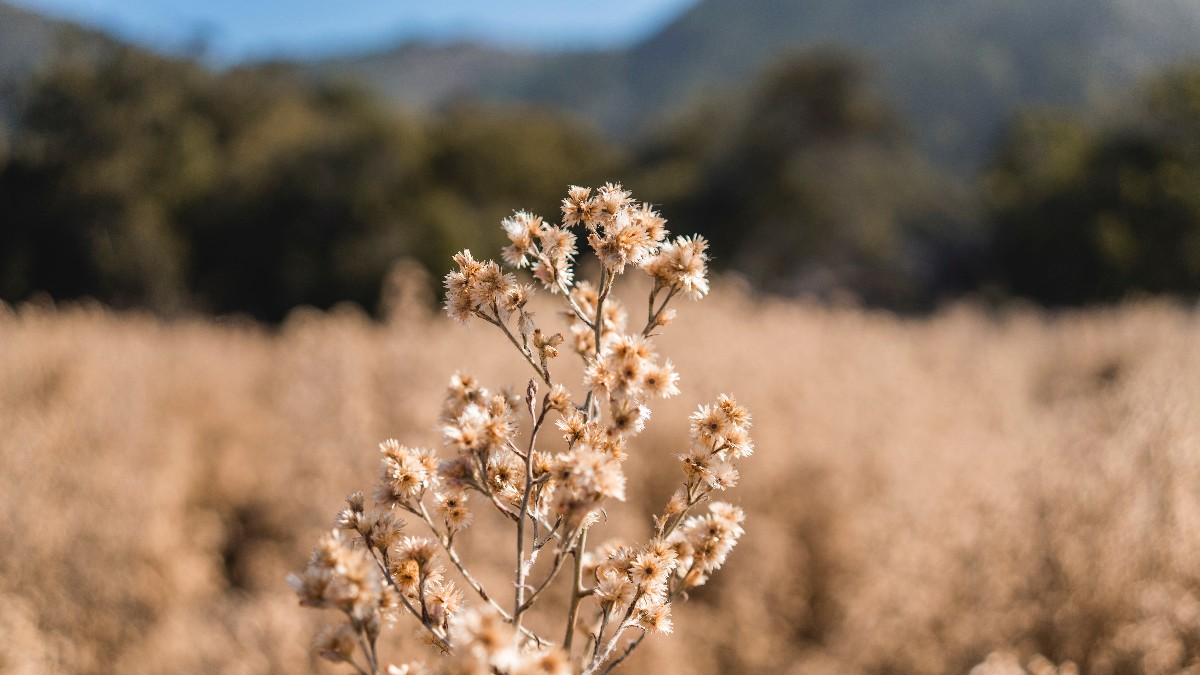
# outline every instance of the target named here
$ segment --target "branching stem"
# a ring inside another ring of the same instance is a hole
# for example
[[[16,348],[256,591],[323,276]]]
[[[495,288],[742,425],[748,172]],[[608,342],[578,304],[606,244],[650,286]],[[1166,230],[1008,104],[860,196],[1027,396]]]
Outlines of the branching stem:
[[[678,287],[672,286],[659,307],[655,311],[654,304],[657,295],[660,289],[657,285],[651,292],[648,304],[648,321],[642,333],[642,337],[648,337],[653,330],[658,324],[659,319],[665,310],[668,304],[678,291]]]
[[[582,579],[583,573],[583,554],[586,548],[586,541],[587,531],[585,527],[580,533],[576,544],[573,548],[574,563],[573,582],[563,647],[569,658],[574,635],[574,631],[580,600],[584,597]]]
[[[525,482],[517,525],[516,580],[514,594],[513,625],[520,630],[523,611],[527,609],[524,598],[526,574],[528,570],[525,558],[525,538],[526,518],[529,513],[531,495],[534,490],[533,465],[533,458],[537,435],[549,409],[548,394],[543,400],[540,414],[533,419],[528,448],[524,456]],[[534,395],[535,389],[533,381],[530,381],[530,396]],[[530,402],[530,414],[533,415],[532,404]]]
[[[621,663],[638,647],[648,634],[644,629],[635,641],[629,644],[623,653],[606,666],[604,670],[600,671],[600,675],[606,675],[611,672]]]
[[[634,597],[620,622],[615,629],[614,633],[598,656],[594,656],[588,667],[584,670],[582,675],[590,675],[596,672],[599,667],[610,657],[626,628],[629,627],[629,621],[635,611],[636,605],[643,593],[639,592]]]
[[[376,549],[367,538],[363,538],[366,542],[368,551],[382,572],[387,583],[393,587],[402,604],[410,614],[417,618],[433,637],[438,647],[447,652],[451,650],[450,644],[446,638],[438,632],[434,626],[416,609],[404,594],[390,571],[387,550],[380,550],[376,558]]]
[[[496,316],[491,316],[479,310],[474,310],[474,314],[480,318],[500,328],[509,340],[531,366],[540,378],[549,386],[553,386],[550,374],[547,369],[543,369],[535,360],[531,352],[527,346],[518,341],[506,324],[498,318],[499,314],[498,309],[493,302],[493,310]]]
[[[367,660],[372,675],[378,675],[379,670],[375,655],[364,635],[365,631],[365,627],[359,625],[355,631],[355,634]]]
[[[561,551],[557,551],[551,569],[542,583],[537,586],[525,602],[521,609],[522,612],[528,610],[533,604],[537,598],[549,585],[554,579],[562,568],[566,558]]]

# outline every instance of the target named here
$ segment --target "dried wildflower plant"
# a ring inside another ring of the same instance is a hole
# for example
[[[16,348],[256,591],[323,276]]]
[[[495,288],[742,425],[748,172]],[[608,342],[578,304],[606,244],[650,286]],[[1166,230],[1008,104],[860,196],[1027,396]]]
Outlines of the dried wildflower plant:
[[[719,569],[743,532],[740,508],[710,497],[737,484],[737,461],[753,453],[749,412],[728,395],[700,407],[691,416],[690,447],[680,454],[681,485],[653,521],[649,540],[588,547],[589,532],[599,524],[606,500],[626,498],[624,465],[630,441],[644,429],[652,400],[678,395],[678,373],[655,352],[653,338],[675,315],[669,303],[681,295],[697,300],[708,293],[706,242],[701,237],[668,238],[663,217],[616,184],[595,190],[572,186],[563,202],[561,226],[522,211],[502,221],[511,243],[502,253],[509,267],[529,270],[538,284],[565,304],[566,335],[540,328],[526,305],[536,285],[522,282],[494,261],[477,261],[466,249],[453,257],[459,268],[446,276],[446,310],[456,321],[483,321],[497,328],[535,372],[521,397],[492,391],[462,372],[451,377],[441,416],[445,455],[385,440],[373,510],[362,493],[351,494],[333,529],[321,538],[304,573],[289,577],[304,606],[340,610],[344,621],[317,636],[315,652],[363,673],[607,673],[620,665],[648,634],[672,632],[672,606]],[[512,594],[486,590],[461,557],[456,544],[473,522],[472,508],[495,509],[514,529]],[[376,644],[383,628],[407,616],[421,624],[420,635],[438,658],[432,664],[382,665]],[[629,329],[629,316],[612,292],[619,276],[637,266],[652,277],[645,323]],[[525,617],[559,578],[568,599],[537,611],[562,617],[561,633],[542,635],[525,626]],[[582,399],[555,378],[551,366],[566,348],[583,359]],[[576,280],[577,229],[582,229],[601,265],[598,284]],[[549,554],[552,560],[535,571],[535,561]]]

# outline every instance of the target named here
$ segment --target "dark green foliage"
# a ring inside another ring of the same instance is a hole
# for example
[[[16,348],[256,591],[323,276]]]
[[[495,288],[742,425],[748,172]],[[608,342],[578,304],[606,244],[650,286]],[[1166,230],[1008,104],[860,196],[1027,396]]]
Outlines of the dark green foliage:
[[[1175,69],[1147,82],[1124,106],[1120,121],[1092,125],[1060,113],[1027,113],[1014,122],[979,186],[935,168],[865,62],[844,52],[809,52],[776,63],[739,97],[717,91],[622,150],[590,130],[540,108],[464,103],[422,116],[395,111],[355,88],[314,82],[291,67],[267,66],[221,72],[123,47],[90,45],[84,53],[65,54],[11,100],[20,117],[0,140],[0,299],[19,302],[41,291],[61,300],[91,295],[116,306],[138,306],[169,314],[184,311],[243,312],[274,322],[302,303],[326,308],[345,299],[374,310],[387,269],[400,258],[416,259],[438,278],[452,252],[462,248],[495,249],[503,236],[496,223],[518,205],[555,220],[565,185],[619,180],[663,210],[675,231],[698,231],[712,241],[715,267],[736,270],[764,290],[829,298],[854,297],[869,305],[920,311],[963,292],[988,288],[1057,305],[1116,299],[1132,290],[1193,294],[1200,290],[1200,67]]]
[[[648,192],[663,192],[665,202],[677,205],[689,229],[696,229],[711,240],[719,263],[739,269],[756,284],[772,290],[828,296],[848,292],[869,303],[897,308],[925,307],[938,293],[935,264],[922,258],[927,234],[944,240],[955,235],[941,226],[960,202],[946,178],[938,174],[922,158],[905,126],[870,82],[864,64],[839,53],[813,53],[786,60],[767,72],[742,106],[726,106],[723,118],[716,103],[651,146],[646,153]]]
[[[996,278],[1008,291],[1054,305],[1118,299],[1132,291],[1195,294],[1200,286],[1200,68],[1175,70],[1152,80],[1142,91],[1139,102],[1122,121],[1095,129],[1059,115],[1029,114],[1015,124],[988,178],[986,195],[994,234]]]
[[[386,270],[400,257],[412,257],[437,270],[454,250],[496,239],[495,223],[516,204],[540,203],[553,208],[566,180],[593,181],[603,178],[615,155],[590,134],[549,115],[465,108],[444,119],[416,119],[397,114],[355,89],[306,83],[284,68],[237,70],[218,75],[192,64],[115,46],[99,58],[63,59],[28,87],[9,160],[0,167],[0,298],[17,302],[40,290],[60,299],[89,295],[119,306],[143,306],[167,313],[190,309],[247,313],[275,321],[299,303],[326,307],[346,299],[374,309]]]

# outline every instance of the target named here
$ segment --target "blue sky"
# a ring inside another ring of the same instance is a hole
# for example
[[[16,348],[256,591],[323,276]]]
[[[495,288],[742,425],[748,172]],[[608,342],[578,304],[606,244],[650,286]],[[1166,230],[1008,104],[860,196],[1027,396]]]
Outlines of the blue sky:
[[[214,59],[225,62],[279,55],[302,56],[369,48],[409,39],[446,40],[468,38],[510,46],[545,49],[606,47],[630,44],[651,33],[697,2],[690,0],[8,0],[13,3],[45,14],[96,26],[135,42],[163,49],[178,49],[203,40]]]

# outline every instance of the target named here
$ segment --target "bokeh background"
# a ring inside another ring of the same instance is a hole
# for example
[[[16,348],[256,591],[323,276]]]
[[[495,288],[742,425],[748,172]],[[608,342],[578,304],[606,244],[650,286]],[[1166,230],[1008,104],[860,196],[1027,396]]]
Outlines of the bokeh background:
[[[0,673],[335,672],[307,654],[318,613],[298,608],[285,583],[346,495],[374,479],[377,443],[388,436],[433,445],[440,390],[455,369],[473,371],[494,386],[525,381],[520,362],[486,331],[453,326],[437,312],[438,285],[454,250],[496,255],[502,217],[522,208],[553,218],[567,185],[618,180],[660,209],[674,233],[700,232],[713,243],[714,297],[686,306],[659,346],[681,370],[683,395],[660,407],[632,460],[630,502],[612,520],[636,530],[672,490],[689,409],[730,390],[755,411],[759,452],[746,466],[738,500],[749,512],[748,533],[724,571],[677,612],[678,634],[645,644],[628,672],[958,673],[976,666],[1040,673],[1069,660],[1085,673],[1171,673],[1200,668],[1200,88],[1200,4],[1170,0],[685,0],[560,3],[291,3],[87,2],[27,0],[0,9],[0,542]],[[480,567],[492,565],[484,542],[471,551]],[[413,640],[400,629],[397,654]]]

